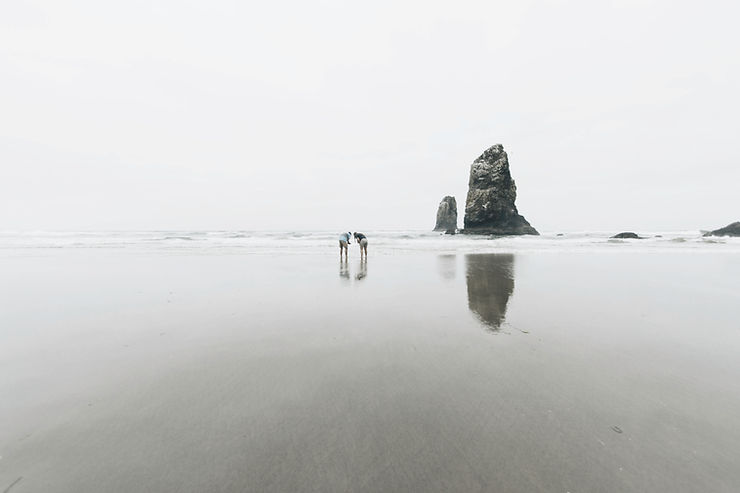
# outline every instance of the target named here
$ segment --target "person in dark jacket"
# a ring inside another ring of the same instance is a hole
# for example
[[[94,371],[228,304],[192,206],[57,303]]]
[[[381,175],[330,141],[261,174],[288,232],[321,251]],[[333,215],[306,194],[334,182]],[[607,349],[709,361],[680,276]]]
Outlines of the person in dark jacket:
[[[354,236],[354,237],[357,243],[358,243],[360,247],[361,257],[363,256],[367,257],[367,250],[368,242],[367,238],[364,234],[356,232],[355,231]]]

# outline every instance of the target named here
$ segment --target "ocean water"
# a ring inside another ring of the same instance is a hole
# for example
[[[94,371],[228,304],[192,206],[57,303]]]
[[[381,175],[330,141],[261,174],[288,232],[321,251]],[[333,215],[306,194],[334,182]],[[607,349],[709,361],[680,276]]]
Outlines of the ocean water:
[[[539,236],[499,237],[456,235],[445,235],[437,232],[410,231],[366,231],[373,256],[417,252],[454,253],[584,252],[663,252],[740,253],[740,238],[718,237],[703,237],[701,231],[638,232],[644,239],[612,239],[613,232],[547,232]],[[0,251],[36,249],[113,249],[154,252],[187,252],[251,254],[310,254],[327,255],[336,253],[339,232],[335,231],[109,231],[87,232],[0,232]],[[353,243],[350,255],[357,249]]]

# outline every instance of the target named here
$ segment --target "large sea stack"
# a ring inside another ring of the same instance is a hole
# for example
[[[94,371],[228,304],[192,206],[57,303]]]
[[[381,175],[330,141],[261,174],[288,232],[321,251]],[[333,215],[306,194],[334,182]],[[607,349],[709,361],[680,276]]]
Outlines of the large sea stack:
[[[516,185],[510,174],[508,157],[501,144],[496,144],[488,149],[471,164],[469,183],[469,189],[466,202],[463,234],[518,235],[538,235],[539,233],[519,214],[515,205],[516,195]]]
[[[457,228],[457,208],[456,199],[452,196],[445,196],[439,205],[434,231],[451,231],[454,233]]]

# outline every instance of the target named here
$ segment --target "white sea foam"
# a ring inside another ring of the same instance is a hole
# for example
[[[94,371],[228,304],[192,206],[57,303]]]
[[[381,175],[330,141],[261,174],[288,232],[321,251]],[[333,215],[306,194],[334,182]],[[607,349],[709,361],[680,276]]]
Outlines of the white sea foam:
[[[447,235],[426,231],[367,231],[371,252],[376,255],[426,251],[442,253],[513,252],[684,252],[725,252],[740,253],[740,239],[723,237],[704,238],[700,231],[639,232],[645,239],[610,239],[612,232],[589,232],[545,233],[540,236],[526,236],[493,238],[485,236]],[[179,251],[239,253],[331,254],[337,249],[338,231],[277,231],[267,232],[245,231],[162,231],[110,232],[0,232],[0,250],[53,249],[121,249],[170,252]]]

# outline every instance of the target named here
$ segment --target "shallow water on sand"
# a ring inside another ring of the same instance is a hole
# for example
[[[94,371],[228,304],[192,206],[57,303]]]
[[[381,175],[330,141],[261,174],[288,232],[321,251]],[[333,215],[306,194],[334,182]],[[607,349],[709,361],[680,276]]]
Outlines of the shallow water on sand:
[[[740,335],[740,255],[698,255],[689,253],[565,254],[410,254],[351,259],[346,263],[325,255],[219,255],[65,250],[0,256],[0,396],[0,488],[14,492],[393,491],[733,491],[740,489]]]

